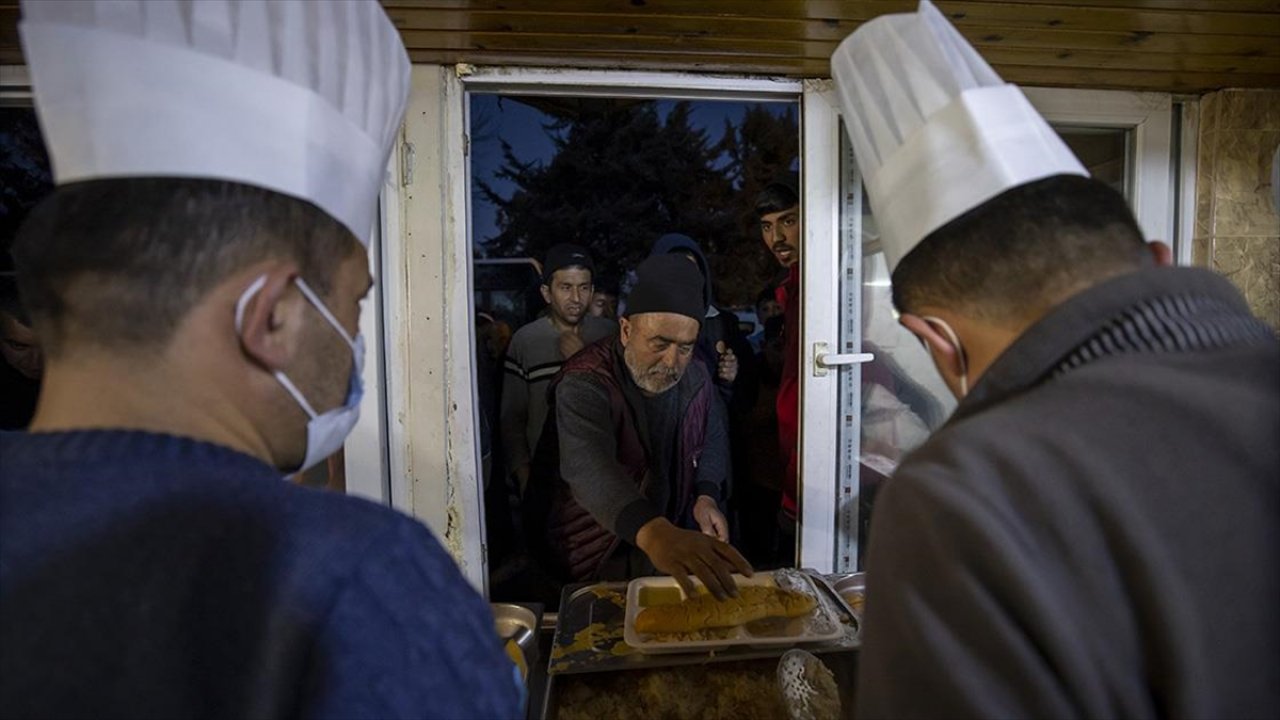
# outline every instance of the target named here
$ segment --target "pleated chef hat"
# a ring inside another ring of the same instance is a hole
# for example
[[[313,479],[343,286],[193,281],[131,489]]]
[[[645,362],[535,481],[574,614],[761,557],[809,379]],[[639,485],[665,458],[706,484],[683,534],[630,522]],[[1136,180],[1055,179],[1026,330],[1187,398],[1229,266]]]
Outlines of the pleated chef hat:
[[[1006,84],[932,4],[923,0],[917,12],[882,16],[865,23],[841,43],[830,60],[837,97],[879,227],[890,270],[927,235],[958,216],[1011,188],[1058,174],[1088,175],[1086,170],[1015,85]]]
[[[23,0],[20,30],[38,112],[58,184],[113,177],[168,176],[221,179],[262,187],[314,203],[367,244],[392,142],[402,120],[408,89],[410,63],[397,31],[377,2],[285,0],[86,0],[50,2]]]

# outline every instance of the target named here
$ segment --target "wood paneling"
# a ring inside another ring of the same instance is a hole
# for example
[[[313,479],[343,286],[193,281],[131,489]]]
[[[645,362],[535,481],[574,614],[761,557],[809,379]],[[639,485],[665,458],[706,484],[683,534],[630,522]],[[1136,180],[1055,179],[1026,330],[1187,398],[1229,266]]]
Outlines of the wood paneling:
[[[880,14],[914,9],[916,0],[382,0],[415,62],[562,67],[657,69],[814,77],[829,75],[828,58],[838,43],[863,22]],[[1014,1],[938,0],[936,4],[1007,80],[1036,85],[1202,92],[1223,87],[1280,87],[1280,0],[1018,0]],[[13,0],[0,0],[0,64],[21,62],[16,33],[17,5]]]

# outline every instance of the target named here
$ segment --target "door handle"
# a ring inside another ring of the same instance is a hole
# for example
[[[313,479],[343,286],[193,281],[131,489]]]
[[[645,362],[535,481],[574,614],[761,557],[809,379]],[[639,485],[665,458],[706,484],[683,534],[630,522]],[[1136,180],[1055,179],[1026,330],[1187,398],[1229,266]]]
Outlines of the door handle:
[[[825,377],[831,368],[843,366],[870,362],[874,360],[874,355],[870,353],[850,353],[844,354],[830,353],[828,344],[824,342],[814,343],[814,359],[813,376],[818,377]]]

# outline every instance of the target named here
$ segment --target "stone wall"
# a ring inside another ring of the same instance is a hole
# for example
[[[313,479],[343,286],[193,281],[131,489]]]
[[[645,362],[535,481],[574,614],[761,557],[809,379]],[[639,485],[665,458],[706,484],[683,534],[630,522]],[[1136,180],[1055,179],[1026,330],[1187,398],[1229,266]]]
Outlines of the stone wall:
[[[1193,246],[1194,263],[1211,268],[1231,279],[1244,293],[1255,313],[1280,333],[1280,218],[1273,200],[1272,161],[1280,140],[1280,90],[1225,90],[1203,96],[1201,103],[1195,235]]]

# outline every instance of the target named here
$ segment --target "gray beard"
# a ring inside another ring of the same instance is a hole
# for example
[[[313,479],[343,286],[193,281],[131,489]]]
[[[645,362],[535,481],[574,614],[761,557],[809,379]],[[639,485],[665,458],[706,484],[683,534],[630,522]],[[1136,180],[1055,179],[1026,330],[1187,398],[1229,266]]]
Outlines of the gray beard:
[[[654,368],[648,369],[641,368],[629,350],[624,349],[624,360],[633,380],[644,392],[654,395],[663,393],[673,388],[680,380],[682,373],[677,371],[673,373],[664,369],[659,366]]]

